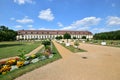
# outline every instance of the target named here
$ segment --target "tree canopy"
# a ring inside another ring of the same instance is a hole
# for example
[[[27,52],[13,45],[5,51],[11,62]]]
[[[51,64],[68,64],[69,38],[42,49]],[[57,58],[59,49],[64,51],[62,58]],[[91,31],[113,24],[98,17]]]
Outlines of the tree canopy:
[[[61,38],[62,40],[62,36],[57,36],[56,39],[60,40]]]
[[[94,39],[99,40],[120,40],[120,30],[115,31],[105,32],[95,34],[93,37]]]
[[[42,43],[46,48],[47,45],[51,45],[51,42],[49,41],[42,41]]]
[[[73,39],[77,39],[74,35]]]
[[[82,36],[82,39],[86,39],[86,36]]]
[[[69,33],[65,33],[64,35],[64,39],[67,39],[67,43],[69,38],[70,39],[71,39],[71,35]]]
[[[0,41],[9,41],[16,40],[16,38],[17,32],[13,30],[8,28],[9,27],[4,26],[0,26]]]
[[[64,35],[64,39],[71,39],[71,35],[69,33],[65,33]]]

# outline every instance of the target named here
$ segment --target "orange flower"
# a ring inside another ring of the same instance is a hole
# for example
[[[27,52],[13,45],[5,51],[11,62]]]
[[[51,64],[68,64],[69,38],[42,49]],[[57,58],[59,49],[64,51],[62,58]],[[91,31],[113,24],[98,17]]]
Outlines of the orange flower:
[[[24,63],[24,61],[17,61],[17,65],[18,67],[22,67]]]
[[[6,62],[7,65],[11,65],[16,64],[16,59],[11,59]]]
[[[6,65],[5,65],[1,68],[1,72],[5,72],[10,71],[11,67],[12,66]]]

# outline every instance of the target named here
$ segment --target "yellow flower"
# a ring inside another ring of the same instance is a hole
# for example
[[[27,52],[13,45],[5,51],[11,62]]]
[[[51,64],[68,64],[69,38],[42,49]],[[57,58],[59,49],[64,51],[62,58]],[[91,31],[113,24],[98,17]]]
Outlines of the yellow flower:
[[[31,57],[34,58],[37,56],[34,54],[32,54]]]
[[[6,74],[6,72],[2,72],[2,75]]]
[[[24,63],[24,61],[17,61],[17,65],[18,67],[22,67]]]
[[[8,65],[12,65],[16,63],[16,60],[15,59],[11,59],[7,61],[6,64]]]
[[[11,67],[12,66],[6,65],[5,65],[1,68],[1,72],[5,72],[10,71]]]

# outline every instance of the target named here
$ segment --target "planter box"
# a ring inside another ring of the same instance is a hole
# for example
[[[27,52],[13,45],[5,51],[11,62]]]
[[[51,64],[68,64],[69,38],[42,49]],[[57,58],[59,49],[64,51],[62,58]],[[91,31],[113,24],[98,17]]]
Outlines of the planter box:
[[[76,48],[78,48],[78,46],[73,46]]]
[[[82,41],[82,43],[85,43],[85,41]]]
[[[49,58],[53,58],[53,56],[55,55],[51,54],[50,53]]]
[[[13,66],[11,66],[11,70],[9,71],[12,71],[16,69],[17,69],[19,68],[15,65]]]
[[[66,46],[70,46],[70,43],[66,43]]]
[[[31,63],[35,63],[39,61],[39,60],[40,59],[36,58],[32,60]]]
[[[58,42],[61,43],[62,43],[62,41]]]
[[[101,42],[101,45],[105,46],[106,44],[106,42]]]

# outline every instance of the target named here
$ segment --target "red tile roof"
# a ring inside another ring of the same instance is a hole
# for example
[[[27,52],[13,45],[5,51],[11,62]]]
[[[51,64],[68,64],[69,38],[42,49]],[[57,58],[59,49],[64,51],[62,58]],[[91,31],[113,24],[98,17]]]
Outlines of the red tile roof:
[[[48,35],[46,34],[53,35],[60,35],[58,34],[62,35],[66,33],[68,33],[74,35],[92,35],[92,33],[88,31],[80,31],[66,30],[18,30],[17,33],[18,31],[18,35],[32,34],[42,34],[40,35],[44,34]]]

